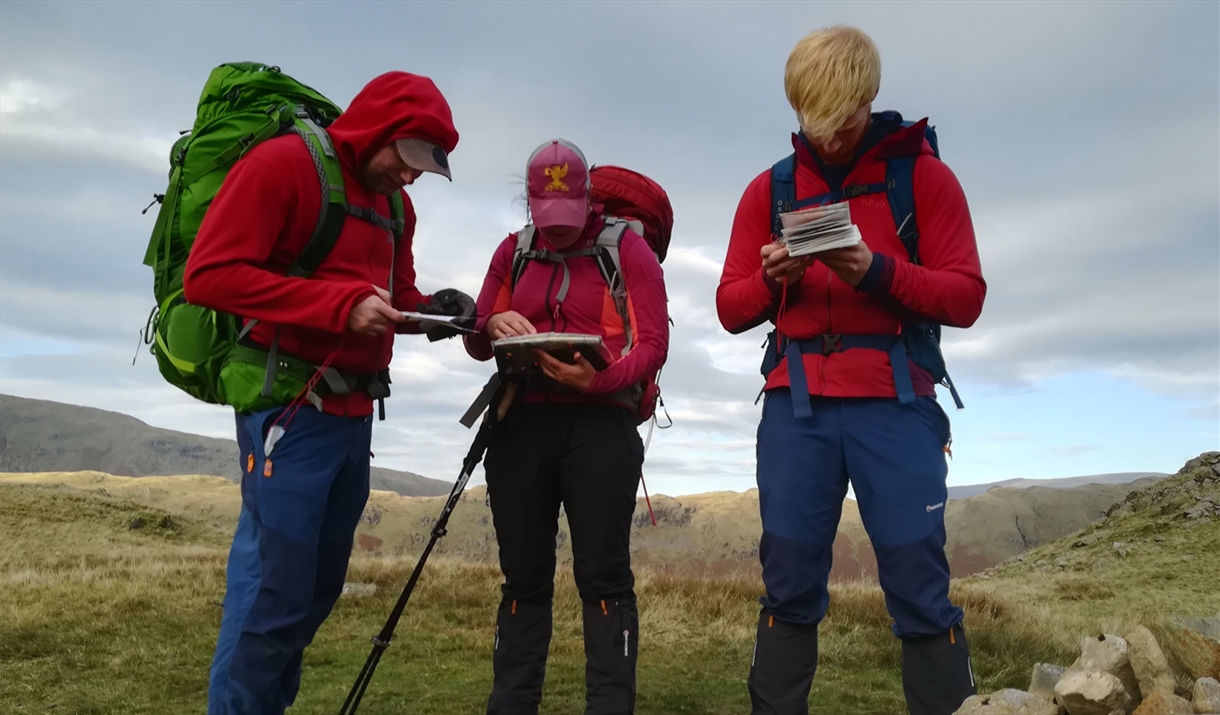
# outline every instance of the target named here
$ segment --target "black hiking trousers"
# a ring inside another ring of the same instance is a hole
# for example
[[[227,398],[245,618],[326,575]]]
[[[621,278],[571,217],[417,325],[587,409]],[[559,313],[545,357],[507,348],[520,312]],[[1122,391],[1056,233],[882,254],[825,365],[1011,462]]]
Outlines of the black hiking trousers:
[[[540,702],[552,627],[551,608],[553,598],[560,505],[565,510],[573,556],[574,579],[581,599],[586,661],[586,715],[620,715],[634,713],[638,618],[630,558],[630,532],[643,459],[643,447],[633,415],[620,406],[545,402],[521,404],[514,408],[492,438],[485,459],[486,478],[504,581],[497,616],[493,661],[494,681],[487,708],[488,715],[536,713]]]

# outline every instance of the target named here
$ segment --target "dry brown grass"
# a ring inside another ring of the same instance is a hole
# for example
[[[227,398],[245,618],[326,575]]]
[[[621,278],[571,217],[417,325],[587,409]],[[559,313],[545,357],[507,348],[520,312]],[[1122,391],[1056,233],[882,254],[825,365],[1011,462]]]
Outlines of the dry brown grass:
[[[152,713],[201,711],[224,585],[224,560],[233,518],[208,496],[223,486],[207,478],[187,480],[181,493],[171,483],[111,484],[89,475],[0,478],[0,639],[0,703],[15,703],[14,713]],[[954,584],[951,595],[964,608],[981,690],[1025,686],[1034,661],[1070,663],[1080,635],[1162,617],[1198,596],[1197,573],[1154,579],[1166,566],[1160,561],[1127,559],[1122,576],[1141,573],[1156,587],[1140,588],[1076,571],[1069,574],[1016,573]],[[640,714],[747,712],[745,684],[761,585],[754,577],[692,578],[641,568],[636,575],[641,606]],[[494,564],[469,564],[443,554],[431,558],[361,713],[399,713],[407,704],[414,713],[480,713],[490,682],[491,629],[501,576]],[[820,631],[820,668],[810,703],[814,713],[903,713],[898,652],[881,592],[872,581],[835,584],[829,614]],[[337,709],[415,561],[414,556],[355,555],[348,580],[378,585],[375,597],[342,600],[307,654],[305,685],[294,713],[331,713]],[[583,702],[583,658],[578,600],[569,568],[561,567],[557,578],[555,631],[543,713],[578,712]],[[1214,593],[1197,605],[1216,611]]]

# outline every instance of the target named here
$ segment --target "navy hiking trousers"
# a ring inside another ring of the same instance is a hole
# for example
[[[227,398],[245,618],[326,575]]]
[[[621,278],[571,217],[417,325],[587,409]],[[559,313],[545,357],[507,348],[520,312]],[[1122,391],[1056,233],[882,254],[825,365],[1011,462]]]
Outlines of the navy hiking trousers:
[[[812,407],[811,417],[795,418],[790,390],[777,388],[766,395],[757,437],[757,477],[763,533],[759,549],[766,595],[761,599],[764,611],[782,621],[813,625],[823,620],[829,604],[827,584],[832,564],[833,545],[849,481],[853,487],[862,519],[874,549],[894,635],[900,638],[937,635],[962,620],[963,612],[948,600],[950,571],[945,553],[944,506],[947,498],[945,446],[950,442],[950,421],[934,397],[919,397],[914,404],[903,405],[893,398],[839,398],[807,397]]]
[[[294,700],[299,689],[302,653],[333,608],[342,590],[355,531],[368,497],[372,416],[353,418],[324,414],[305,404],[297,411],[284,435],[272,450],[269,470],[264,452],[264,436],[284,408],[235,416],[242,464],[242,508],[228,559],[222,621],[211,668],[207,715],[281,715]]]

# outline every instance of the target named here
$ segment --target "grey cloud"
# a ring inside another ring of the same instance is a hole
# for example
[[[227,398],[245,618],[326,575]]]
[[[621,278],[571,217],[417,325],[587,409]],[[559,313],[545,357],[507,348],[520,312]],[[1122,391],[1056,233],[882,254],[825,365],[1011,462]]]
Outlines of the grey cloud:
[[[5,391],[27,388],[131,406],[138,415],[228,433],[228,413],[192,404],[161,383],[147,354],[130,370],[135,334],[151,307],[151,272],[140,263],[154,216],[137,213],[165,183],[169,143],[189,125],[207,70],[225,60],[272,61],[344,106],[366,80],[391,67],[432,75],[452,103],[462,140],[452,159],[456,182],[422,180],[410,190],[420,218],[414,245],[421,289],[454,286],[477,293],[493,249],[524,217],[515,200],[529,149],[553,134],[575,139],[594,162],[623,164],[648,173],[667,187],[677,213],[673,248],[665,269],[675,326],[662,392],[681,429],[655,434],[648,472],[675,484],[743,470],[716,462],[714,445],[753,438],[763,327],[732,337],[720,327],[712,305],[733,214],[747,182],[787,152],[795,119],[782,93],[783,65],[792,44],[809,29],[844,19],[865,27],[881,46],[885,68],[879,105],[937,123],[945,157],[963,184],[974,215],[989,293],[983,316],[970,331],[948,330],[946,350],[955,379],[1018,391],[1026,381],[1070,370],[1097,367],[1176,396],[1220,395],[1217,214],[1220,99],[1216,6],[1175,4],[889,4],[861,13],[857,4],[650,4],[480,5],[475,13],[446,2],[404,4],[388,23],[383,4],[347,3],[348,24],[285,5],[206,3],[143,5],[93,3],[4,4],[0,12],[0,84],[6,109],[0,127],[0,322],[7,342],[60,341],[85,355],[2,360]],[[399,339],[397,364],[413,366],[418,355],[448,368],[419,380],[403,367],[377,456],[406,469],[444,478],[454,464],[438,454],[461,450],[470,437],[455,418],[491,370],[466,358],[458,346]],[[66,367],[100,360],[104,369],[61,383]],[[89,306],[89,321],[44,307],[47,301]],[[240,9],[247,21],[233,24],[227,15]]]

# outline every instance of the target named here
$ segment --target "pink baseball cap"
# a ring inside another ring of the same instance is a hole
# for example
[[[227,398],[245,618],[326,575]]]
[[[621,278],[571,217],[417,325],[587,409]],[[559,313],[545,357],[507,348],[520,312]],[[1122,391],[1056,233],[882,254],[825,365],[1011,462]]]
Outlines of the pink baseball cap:
[[[564,139],[555,139],[538,146],[530,156],[527,165],[527,180],[529,207],[534,225],[543,228],[553,226],[585,226],[589,208],[590,180],[587,161],[579,148]]]

